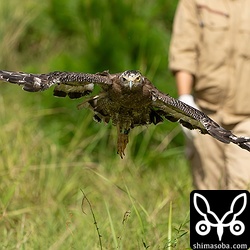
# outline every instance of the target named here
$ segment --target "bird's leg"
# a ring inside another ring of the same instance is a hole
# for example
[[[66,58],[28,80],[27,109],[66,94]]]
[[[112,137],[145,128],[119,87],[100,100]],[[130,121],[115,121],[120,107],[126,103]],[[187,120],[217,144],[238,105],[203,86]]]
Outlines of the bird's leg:
[[[119,127],[121,126],[117,125],[117,132],[118,136],[117,141],[117,152],[120,156],[123,160],[123,158],[125,155],[124,151],[129,140],[128,141],[128,136],[130,129],[123,129]]]

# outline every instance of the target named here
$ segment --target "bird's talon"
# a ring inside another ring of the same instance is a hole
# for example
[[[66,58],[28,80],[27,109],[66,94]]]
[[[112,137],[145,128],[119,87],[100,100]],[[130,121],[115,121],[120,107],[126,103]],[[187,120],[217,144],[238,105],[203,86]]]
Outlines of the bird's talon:
[[[126,146],[128,143],[128,134],[121,134],[121,132],[118,136],[117,145],[117,152],[120,156],[123,160],[123,158],[125,155],[124,151],[126,147]]]

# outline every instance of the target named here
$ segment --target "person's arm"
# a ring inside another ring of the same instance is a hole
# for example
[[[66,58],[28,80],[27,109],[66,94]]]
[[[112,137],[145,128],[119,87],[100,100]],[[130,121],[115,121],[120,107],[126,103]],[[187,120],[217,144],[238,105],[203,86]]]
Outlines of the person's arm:
[[[183,102],[197,109],[198,108],[194,101],[194,97],[192,95],[192,90],[194,82],[194,76],[197,70],[197,60],[198,54],[197,49],[197,45],[199,41],[199,28],[198,19],[195,0],[180,0],[178,6],[175,17],[173,30],[169,52],[169,68],[175,76],[178,94],[178,99]],[[191,131],[182,126],[183,131],[187,138],[191,140],[194,138],[196,131]]]
[[[176,84],[177,86],[178,96],[185,95],[191,95],[192,91],[193,81],[193,75],[190,73],[186,71],[180,70],[175,73]]]
[[[199,109],[194,100],[194,98],[192,94],[192,90],[194,78],[192,74],[186,71],[184,71],[180,70],[175,73],[175,77],[176,81],[178,95],[179,97],[178,99],[183,102],[197,109]]]
[[[199,32],[198,17],[196,11],[196,4],[194,0],[181,0],[178,5],[175,17],[173,30],[169,52],[169,67],[172,72],[175,76],[179,100],[186,103],[191,106],[198,108],[194,102],[194,99],[192,95],[192,91],[194,80],[194,76],[196,72],[197,64],[197,57],[198,55],[197,46],[199,39]]]
[[[180,0],[177,8],[174,20],[173,30],[169,50],[169,68],[175,76],[179,95],[187,94],[191,94],[192,90],[193,82],[193,77],[196,73],[197,69],[197,59],[198,55],[197,46],[199,42],[200,38],[200,33],[199,22],[197,13],[196,0]]]

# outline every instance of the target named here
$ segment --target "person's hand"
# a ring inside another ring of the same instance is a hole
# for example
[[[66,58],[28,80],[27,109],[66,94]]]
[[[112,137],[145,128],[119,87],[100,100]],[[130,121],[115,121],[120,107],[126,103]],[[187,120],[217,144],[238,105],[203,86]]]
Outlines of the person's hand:
[[[183,102],[199,110],[199,109],[194,100],[194,97],[192,95],[188,94],[182,94],[184,95],[180,95],[178,99]],[[192,130],[188,129],[183,126],[181,126],[184,133],[187,139],[192,140],[196,136],[197,132],[196,130]]]

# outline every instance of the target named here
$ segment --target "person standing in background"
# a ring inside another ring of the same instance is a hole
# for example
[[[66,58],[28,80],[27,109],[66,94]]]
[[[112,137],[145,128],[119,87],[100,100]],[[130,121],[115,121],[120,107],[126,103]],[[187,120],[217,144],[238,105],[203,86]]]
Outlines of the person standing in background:
[[[236,135],[250,135],[250,0],[180,0],[176,11],[169,53],[169,67],[175,76],[179,98],[183,102],[201,110],[226,129],[232,130]],[[194,186],[198,189],[250,189],[250,153],[232,144],[224,144],[212,138],[193,131],[189,132],[184,129],[187,141],[187,155],[191,163]]]

